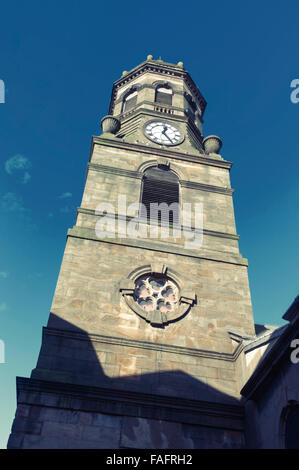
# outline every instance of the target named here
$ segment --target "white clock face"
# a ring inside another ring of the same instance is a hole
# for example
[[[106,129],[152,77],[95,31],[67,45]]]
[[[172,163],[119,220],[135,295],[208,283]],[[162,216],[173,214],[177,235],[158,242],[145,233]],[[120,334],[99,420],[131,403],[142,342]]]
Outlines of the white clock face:
[[[177,128],[170,124],[162,121],[152,121],[146,125],[145,129],[145,133],[148,138],[157,143],[164,145],[175,145],[179,143],[182,139],[181,134]]]

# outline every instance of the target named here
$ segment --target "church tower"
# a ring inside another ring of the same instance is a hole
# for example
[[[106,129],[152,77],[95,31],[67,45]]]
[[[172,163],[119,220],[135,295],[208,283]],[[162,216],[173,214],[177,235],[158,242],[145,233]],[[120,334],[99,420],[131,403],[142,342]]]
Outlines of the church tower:
[[[29,378],[17,378],[17,410],[8,448],[139,448],[144,449],[231,448],[244,448],[244,413],[240,392],[246,378],[241,342],[254,336],[254,329],[246,261],[240,254],[235,224],[230,173],[231,163],[220,156],[221,140],[217,135],[204,137],[202,128],[206,101],[181,62],[175,65],[148,56],[146,61],[121,76],[113,85],[109,114],[102,119],[102,135],[93,137],[84,192],[74,228],[68,229],[66,246],[48,323],[43,330],[42,346],[36,367]]]

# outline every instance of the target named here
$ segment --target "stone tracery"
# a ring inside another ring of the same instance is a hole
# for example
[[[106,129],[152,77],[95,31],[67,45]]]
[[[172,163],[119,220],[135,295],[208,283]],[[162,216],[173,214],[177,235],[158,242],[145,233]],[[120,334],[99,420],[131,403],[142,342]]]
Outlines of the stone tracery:
[[[165,313],[172,311],[174,311],[177,306],[178,300],[178,288],[170,279],[163,275],[155,276],[147,274],[137,279],[135,283],[134,299],[142,309],[148,312],[156,310]]]

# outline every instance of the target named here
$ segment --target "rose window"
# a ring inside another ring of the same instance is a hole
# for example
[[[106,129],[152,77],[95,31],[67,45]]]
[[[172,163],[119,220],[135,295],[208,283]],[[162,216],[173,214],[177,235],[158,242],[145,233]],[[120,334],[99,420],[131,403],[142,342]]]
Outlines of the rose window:
[[[184,280],[180,280],[176,272],[164,265],[155,264],[147,265],[136,269],[126,278],[120,280],[119,288],[127,304],[136,314],[154,327],[164,327],[170,323],[178,320],[184,317],[189,311],[196,301],[196,297],[195,293],[187,288]]]
[[[144,275],[135,282],[134,299],[145,312],[158,311],[165,314],[172,312],[176,309],[178,302],[178,288],[170,279],[162,275],[157,276],[151,275]]]

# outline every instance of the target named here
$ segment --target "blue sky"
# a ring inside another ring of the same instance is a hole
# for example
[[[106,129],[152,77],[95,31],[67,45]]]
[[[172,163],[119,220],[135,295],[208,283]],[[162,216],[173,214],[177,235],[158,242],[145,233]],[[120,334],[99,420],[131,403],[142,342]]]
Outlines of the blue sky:
[[[41,342],[42,327],[46,325],[65,244],[67,228],[74,226],[76,210],[81,201],[92,135],[100,135],[100,119],[108,112],[112,83],[119,78],[123,70],[129,70],[145,60],[148,54],[175,63],[182,61],[208,102],[204,126],[204,135],[217,134],[223,139],[222,157],[234,163],[231,173],[237,228],[240,237],[240,251],[249,261],[249,275],[255,322],[282,325],[282,315],[299,292],[298,273],[299,141],[298,137],[299,105],[290,102],[291,80],[299,78],[298,47],[298,2],[189,1],[184,9],[180,1],[149,2],[51,1],[12,1],[1,6],[0,53],[0,78],[5,84],[5,103],[0,105],[0,221],[0,337],[5,343],[5,363],[0,365],[0,447],[5,447],[16,407],[15,376],[28,377],[35,366]]]

